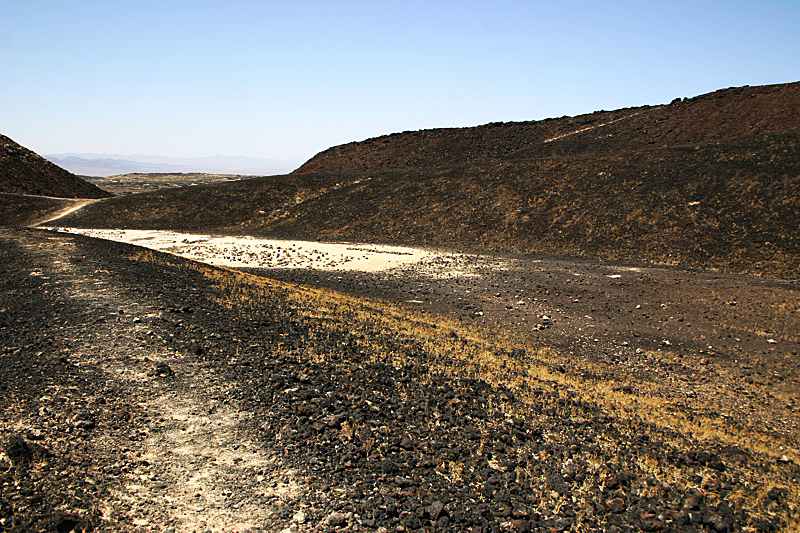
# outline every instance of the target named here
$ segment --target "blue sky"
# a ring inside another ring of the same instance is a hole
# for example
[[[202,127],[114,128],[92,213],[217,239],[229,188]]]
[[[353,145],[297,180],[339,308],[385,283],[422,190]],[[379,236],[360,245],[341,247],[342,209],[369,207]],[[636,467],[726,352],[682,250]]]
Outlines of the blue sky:
[[[800,80],[800,3],[796,1],[546,1],[351,1],[347,2],[271,1],[78,1],[4,0],[0,15],[0,132],[39,153],[87,152],[195,157],[217,154],[286,159],[307,158],[330,146],[398,131],[538,119],[646,104],[658,104],[731,86],[773,84]]]

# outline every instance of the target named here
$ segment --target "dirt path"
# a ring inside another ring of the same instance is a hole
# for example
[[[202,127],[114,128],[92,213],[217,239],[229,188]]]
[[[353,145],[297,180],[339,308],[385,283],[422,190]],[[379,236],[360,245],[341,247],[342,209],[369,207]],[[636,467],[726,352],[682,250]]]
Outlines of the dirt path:
[[[579,134],[606,126],[620,121],[629,119],[642,113],[641,111],[615,119],[589,126],[565,133],[548,138],[542,141],[544,143],[548,143],[567,137]]]
[[[100,199],[76,199],[54,198],[61,201],[68,202],[61,211],[44,219],[35,221],[32,225],[33,226],[45,224],[61,218],[67,215],[77,211],[90,204],[102,200]]]
[[[13,434],[25,434],[45,443],[64,469],[59,475],[65,475],[74,497],[66,499],[56,511],[56,529],[86,521],[86,499],[93,500],[93,507],[101,511],[100,522],[118,524],[132,531],[271,531],[281,523],[275,513],[287,501],[294,501],[304,489],[292,470],[283,466],[280,458],[257,444],[257,437],[242,425],[254,416],[225,400],[233,385],[178,350],[168,335],[151,328],[165,312],[158,303],[148,299],[134,298],[110,278],[107,268],[97,268],[80,254],[69,238],[51,235],[49,247],[24,241],[17,251],[20,269],[13,273],[21,282],[34,281],[37,293],[48,294],[49,304],[30,309],[25,321],[48,323],[66,318],[55,338],[56,351],[48,338],[37,359],[52,357],[59,364],[54,368],[43,368],[46,383],[33,410],[5,405],[2,432],[3,441]],[[53,464],[35,463],[39,483],[33,486],[43,491]],[[14,347],[5,330],[4,353],[24,354],[30,344]],[[6,314],[10,301],[4,299],[0,312]],[[81,461],[81,457],[92,457],[90,464]]]
[[[163,531],[166,524],[176,531],[258,531],[277,522],[278,502],[296,499],[304,489],[292,469],[283,467],[279,458],[266,451],[241,427],[242,421],[251,420],[253,414],[224,404],[218,399],[227,393],[208,372],[171,359],[170,370],[183,378],[180,386],[175,386],[174,379],[161,379],[154,388],[151,377],[133,375],[124,365],[106,366],[110,378],[125,383],[132,400],[145,405],[149,416],[156,425],[143,432],[134,449],[139,461],[123,478],[121,485],[112,491],[113,499],[107,502],[107,515],[121,522],[132,519],[133,524],[154,531]],[[114,447],[122,443],[111,441],[107,446]]]

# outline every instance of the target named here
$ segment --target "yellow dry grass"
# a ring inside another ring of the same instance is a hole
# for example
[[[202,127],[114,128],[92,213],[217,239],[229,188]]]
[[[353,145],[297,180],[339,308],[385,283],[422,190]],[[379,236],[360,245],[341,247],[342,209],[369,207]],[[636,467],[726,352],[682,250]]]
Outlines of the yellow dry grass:
[[[401,367],[411,362],[420,363],[410,350],[398,350],[385,344],[384,337],[402,340],[422,348],[426,355],[427,376],[419,378],[424,381],[433,375],[458,376],[482,380],[491,385],[509,388],[523,404],[512,405],[501,398],[492,400],[491,409],[503,413],[505,417],[536,418],[525,406],[541,405],[543,391],[594,405],[624,423],[640,422],[630,427],[652,427],[666,443],[678,449],[689,449],[691,442],[712,449],[731,446],[749,452],[756,461],[752,464],[730,464],[727,470],[760,483],[758,495],[733,492],[727,499],[754,512],[771,487],[787,487],[792,510],[800,500],[800,485],[788,482],[780,470],[772,468],[759,469],[759,465],[775,464],[780,460],[800,463],[800,453],[776,437],[750,429],[738,429],[724,420],[697,415],[691,416],[664,408],[669,405],[659,390],[667,385],[637,382],[630,393],[620,391],[621,382],[602,378],[589,381],[549,369],[559,365],[576,364],[553,349],[530,346],[508,332],[464,325],[447,317],[419,313],[394,304],[355,297],[335,291],[282,282],[233,270],[179,260],[158,252],[142,251],[133,255],[133,259],[193,269],[198,271],[218,286],[226,296],[219,303],[234,311],[274,298],[282,298],[300,315],[310,321],[325,321],[353,334],[374,361]],[[700,488],[686,481],[691,477],[688,469],[662,465],[652,458],[641,457],[637,466],[657,479],[687,489]],[[441,466],[442,475],[454,480],[460,478],[461,468],[456,463]],[[603,369],[584,362],[582,369],[603,377]],[[526,357],[509,357],[516,350],[524,350]],[[314,353],[313,358],[324,359],[325,353]],[[612,450],[618,443],[608,441],[607,446]],[[791,522],[791,527],[800,527],[800,522]],[[566,408],[564,416],[573,416]],[[664,357],[664,353],[650,356]]]

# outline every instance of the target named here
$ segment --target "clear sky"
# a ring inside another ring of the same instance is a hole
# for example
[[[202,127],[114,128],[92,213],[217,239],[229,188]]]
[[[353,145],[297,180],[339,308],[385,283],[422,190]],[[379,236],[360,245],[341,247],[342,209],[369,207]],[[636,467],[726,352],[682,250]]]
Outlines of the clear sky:
[[[195,157],[217,154],[272,158],[307,158],[331,146],[399,131],[538,119],[669,101],[732,86],[773,84],[800,80],[800,1],[723,0],[549,1],[464,0],[244,1],[3,0],[0,10],[0,132],[39,153],[87,152]]]

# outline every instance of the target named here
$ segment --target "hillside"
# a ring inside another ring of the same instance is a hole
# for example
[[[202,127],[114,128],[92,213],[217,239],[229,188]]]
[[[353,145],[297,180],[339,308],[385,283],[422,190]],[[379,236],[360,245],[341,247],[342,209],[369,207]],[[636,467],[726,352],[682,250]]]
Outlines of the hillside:
[[[521,159],[571,155],[605,155],[652,148],[681,146],[736,138],[765,132],[784,131],[800,127],[800,82],[786,84],[725,89],[688,99],[676,99],[668,105],[636,107],[611,111],[599,111],[578,116],[525,122],[495,123],[474,127],[425,130],[399,133],[333,147],[320,153],[297,169],[296,173],[326,171],[358,171],[382,168],[393,169],[449,166]]]
[[[726,270],[800,278],[800,187],[799,130],[783,133],[759,134],[739,139],[680,148],[663,148],[593,157],[579,156],[485,163],[432,170],[378,170],[366,172],[293,174],[116,198],[93,204],[56,222],[60,225],[208,231],[329,240],[351,240],[493,250],[502,252],[543,253]]]
[[[0,135],[0,193],[7,193],[68,198],[105,198],[112,195],[106,192],[50,162],[32,151],[22,146],[5,136]]]
[[[0,193],[0,227],[16,227],[36,225],[55,217],[64,212],[92,200],[83,199],[57,198],[46,196],[25,195],[9,193]]]
[[[34,228],[0,228],[0,502],[0,531],[328,531],[623,532],[795,532],[800,530],[800,366],[800,132],[795,85],[727,90],[666,106],[603,112],[590,116],[456,130],[403,134],[334,149],[308,163],[323,170],[158,190],[98,200],[51,198],[0,193],[0,223],[22,225],[64,214],[44,225],[96,228],[155,229],[293,239],[253,253],[249,236],[220,243],[201,235],[180,235],[160,251],[149,250],[161,236],[132,234],[126,243]],[[296,243],[300,240],[334,241],[354,257],[375,253],[376,246],[353,245],[351,241],[441,247],[422,259],[375,271],[306,269],[299,259],[340,266],[321,242]],[[200,252],[188,259],[172,255],[189,246]],[[212,253],[227,259],[224,267],[209,266]],[[527,126],[541,138],[531,143]]]
[[[797,283],[659,269],[614,269],[578,261],[536,261],[488,270],[494,278],[448,276],[448,268],[437,262],[434,275],[410,275],[404,292],[443,283],[423,298],[443,300],[442,314],[424,313],[421,307],[276,281],[112,242],[27,229],[0,229],[4,274],[0,280],[0,522],[10,532],[278,531],[535,532],[798,532],[800,386]],[[554,317],[547,331],[576,346],[567,352],[510,313],[494,328],[447,312],[449,306],[513,299],[514,305],[523,296],[535,314]]]

